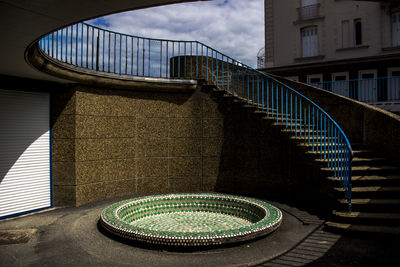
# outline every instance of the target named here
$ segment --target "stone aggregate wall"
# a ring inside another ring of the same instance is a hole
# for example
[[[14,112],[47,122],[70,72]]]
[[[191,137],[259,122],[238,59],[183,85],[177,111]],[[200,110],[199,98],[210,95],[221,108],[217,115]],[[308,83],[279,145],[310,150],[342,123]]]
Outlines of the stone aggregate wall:
[[[214,191],[217,180],[223,136],[223,118],[218,109],[218,104],[199,91],[190,94],[173,93],[123,91],[77,86],[52,94],[52,139],[52,161],[54,204],[78,206],[95,201],[110,198],[159,193],[180,192]]]
[[[328,196],[325,176],[297,143],[273,125],[271,120],[265,120],[231,99],[223,97],[210,97],[208,93],[203,93],[200,88],[190,93],[143,92],[54,83],[10,77],[0,77],[4,89],[45,92],[51,94],[52,159],[52,172],[53,198],[55,206],[77,206],[104,199],[170,192],[181,192],[212,191],[259,197],[265,199],[286,201],[311,198],[311,203],[322,202],[318,195]],[[208,91],[205,85],[204,91]]]

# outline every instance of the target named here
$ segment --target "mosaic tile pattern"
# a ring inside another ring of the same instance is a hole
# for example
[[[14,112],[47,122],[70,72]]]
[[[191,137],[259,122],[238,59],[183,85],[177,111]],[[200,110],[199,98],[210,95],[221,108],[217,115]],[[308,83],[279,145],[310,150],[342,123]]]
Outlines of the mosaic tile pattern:
[[[194,194],[174,194],[150,196],[130,199],[115,203],[106,208],[101,214],[100,222],[103,227],[110,232],[121,237],[147,243],[171,246],[198,246],[219,245],[244,241],[268,234],[278,228],[282,220],[282,214],[279,209],[263,201],[251,198],[213,193],[198,193]]]

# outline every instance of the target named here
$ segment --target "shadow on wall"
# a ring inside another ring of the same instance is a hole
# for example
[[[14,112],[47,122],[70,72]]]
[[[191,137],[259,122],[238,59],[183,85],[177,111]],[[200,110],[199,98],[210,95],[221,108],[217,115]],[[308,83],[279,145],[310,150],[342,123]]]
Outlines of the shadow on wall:
[[[320,171],[319,167],[314,163],[312,156],[307,156],[304,149],[298,146],[296,141],[292,139],[278,127],[272,125],[273,121],[264,119],[260,114],[256,114],[248,109],[242,107],[239,103],[234,102],[229,104],[220,102],[219,109],[224,117],[224,141],[222,146],[216,190],[221,192],[244,195],[279,201],[301,205],[314,202],[317,198],[319,202],[329,201],[328,192],[325,176]]]

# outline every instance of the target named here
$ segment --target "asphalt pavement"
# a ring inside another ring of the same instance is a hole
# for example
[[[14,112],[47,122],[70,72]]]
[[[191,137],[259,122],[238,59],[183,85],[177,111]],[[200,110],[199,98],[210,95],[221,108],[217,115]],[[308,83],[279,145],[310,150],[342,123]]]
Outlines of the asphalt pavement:
[[[110,204],[121,199],[114,199],[89,204],[78,208],[57,208],[0,221],[0,266],[147,266],[294,266],[366,266],[370,263],[376,266],[399,266],[398,255],[399,247],[396,239],[391,237],[367,239],[362,237],[348,237],[325,231],[323,225],[324,221],[317,216],[282,203],[271,202],[283,211],[283,220],[281,226],[273,233],[253,241],[233,246],[194,250],[171,250],[164,248],[151,247],[141,244],[137,244],[110,237],[101,231],[98,225],[98,221],[101,211]]]

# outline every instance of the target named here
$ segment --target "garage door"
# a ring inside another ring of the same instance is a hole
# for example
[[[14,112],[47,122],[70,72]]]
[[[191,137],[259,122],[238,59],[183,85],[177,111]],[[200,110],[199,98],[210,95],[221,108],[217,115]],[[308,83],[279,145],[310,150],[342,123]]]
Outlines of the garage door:
[[[49,94],[12,91],[0,89],[0,218],[8,217],[41,209],[51,207],[51,202],[50,149],[49,102]]]

